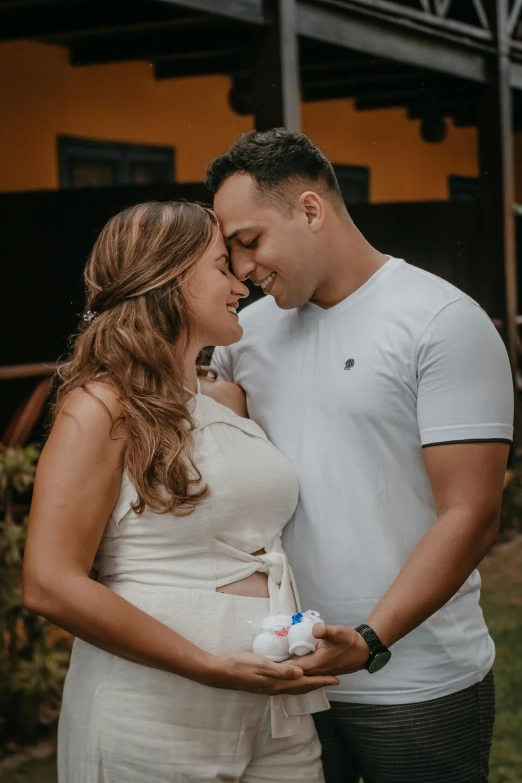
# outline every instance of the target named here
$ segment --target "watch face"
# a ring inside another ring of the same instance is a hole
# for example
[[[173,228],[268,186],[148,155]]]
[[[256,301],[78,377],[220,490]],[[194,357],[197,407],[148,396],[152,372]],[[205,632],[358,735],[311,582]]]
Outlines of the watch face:
[[[387,650],[376,654],[376,655],[368,667],[369,673],[375,673],[382,669],[388,662],[391,657],[391,652]]]

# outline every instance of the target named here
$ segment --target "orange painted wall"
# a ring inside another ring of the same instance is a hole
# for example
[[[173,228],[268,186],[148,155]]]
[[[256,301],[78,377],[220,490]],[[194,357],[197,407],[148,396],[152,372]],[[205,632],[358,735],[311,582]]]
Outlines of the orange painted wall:
[[[153,77],[151,66],[143,62],[74,68],[69,65],[66,49],[37,43],[17,42],[0,45],[0,87],[2,120],[0,124],[0,191],[12,191],[57,188],[56,135],[63,134],[105,140],[175,146],[177,153],[177,177],[179,181],[202,181],[209,160],[227,147],[238,135],[253,126],[251,118],[238,116],[228,107],[227,96],[230,84],[226,77],[209,77],[156,82]],[[333,162],[370,166],[371,201],[404,201],[448,198],[447,176],[451,174],[473,176],[477,175],[476,131],[450,128],[446,141],[430,146],[420,139],[418,123],[410,121],[403,110],[357,112],[349,99],[303,105],[303,129]]]
[[[409,120],[403,109],[358,112],[354,109],[352,101],[341,100],[314,104],[303,104],[303,129],[332,161],[368,166],[370,170],[370,197],[373,202],[448,199],[448,175],[478,176],[477,145],[477,134],[475,129],[456,129],[449,121],[447,138],[440,144],[428,144],[420,138],[420,122]]]

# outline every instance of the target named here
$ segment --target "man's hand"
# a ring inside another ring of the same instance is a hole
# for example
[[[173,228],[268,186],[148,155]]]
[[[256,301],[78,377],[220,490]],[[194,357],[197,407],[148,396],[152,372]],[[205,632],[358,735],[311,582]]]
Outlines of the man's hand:
[[[306,676],[317,675],[337,675],[351,673],[361,670],[368,659],[370,654],[368,646],[360,634],[353,629],[342,625],[334,625],[328,626],[323,623],[316,623],[313,628],[314,637],[319,639],[317,650],[313,653],[294,660],[303,671]]]

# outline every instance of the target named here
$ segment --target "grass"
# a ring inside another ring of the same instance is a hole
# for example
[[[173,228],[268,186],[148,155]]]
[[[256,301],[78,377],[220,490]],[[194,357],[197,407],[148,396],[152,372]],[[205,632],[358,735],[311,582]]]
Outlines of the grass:
[[[486,619],[497,648],[497,657],[495,665],[495,676],[497,700],[497,713],[491,760],[490,783],[522,783],[522,669],[520,665],[520,652],[522,648],[522,539],[515,542],[499,545],[485,560],[480,569],[483,582],[482,605]],[[0,772],[0,783],[56,783],[56,768],[54,758],[46,761],[31,761],[16,770]]]
[[[6,770],[0,773],[0,781],[3,783],[57,783],[56,766],[56,760],[53,758],[43,761],[31,761],[26,763],[16,770]]]
[[[496,688],[497,712],[491,760],[491,770],[490,783],[522,783],[522,670],[520,666],[520,651],[522,647],[522,540],[500,545],[485,559],[480,569],[483,581],[482,606],[491,634],[496,643],[497,655],[494,671]]]

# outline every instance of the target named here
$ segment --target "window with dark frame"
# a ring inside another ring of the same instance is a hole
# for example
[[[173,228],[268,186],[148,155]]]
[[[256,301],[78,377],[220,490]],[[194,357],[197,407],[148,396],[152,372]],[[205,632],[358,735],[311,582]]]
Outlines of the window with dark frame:
[[[480,179],[476,177],[466,177],[452,175],[448,177],[449,197],[451,201],[462,201],[471,202],[476,200],[480,193]]]
[[[61,188],[95,187],[103,187],[119,185],[144,184],[171,182],[175,180],[175,149],[171,147],[108,142],[65,136],[59,136],[57,140],[58,149],[59,181]]]
[[[333,164],[334,171],[336,175],[341,193],[345,202],[348,206],[352,204],[369,202],[369,194],[370,176],[368,167],[342,164]]]

